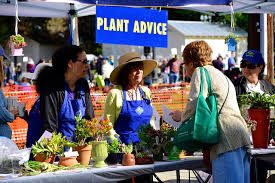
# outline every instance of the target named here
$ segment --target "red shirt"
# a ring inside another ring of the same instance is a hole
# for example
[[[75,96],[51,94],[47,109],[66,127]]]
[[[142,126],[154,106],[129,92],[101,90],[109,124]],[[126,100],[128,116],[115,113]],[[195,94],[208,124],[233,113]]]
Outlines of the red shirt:
[[[179,59],[173,58],[170,60],[169,61],[167,65],[167,67],[170,66],[170,72],[175,73],[179,73],[180,61]]]

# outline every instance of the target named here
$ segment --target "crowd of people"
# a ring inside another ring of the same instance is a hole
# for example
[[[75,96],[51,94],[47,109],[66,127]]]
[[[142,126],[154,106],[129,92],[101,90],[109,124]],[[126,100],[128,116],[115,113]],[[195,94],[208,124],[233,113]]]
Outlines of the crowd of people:
[[[95,116],[90,95],[90,87],[87,78],[89,71],[94,70],[93,77],[101,76],[99,84],[103,85],[102,80],[104,81],[104,86],[115,85],[109,92],[106,100],[104,114],[111,122],[113,129],[108,138],[113,139],[119,136],[121,141],[126,144],[132,143],[136,144],[140,142],[136,131],[142,125],[150,124],[154,129],[152,102],[152,95],[149,88],[143,85],[142,81],[158,66],[158,62],[151,59],[143,59],[137,52],[128,52],[119,57],[118,65],[113,69],[113,58],[104,58],[100,56],[91,63],[87,60],[86,53],[81,47],[72,45],[60,48],[53,55],[51,64],[40,63],[27,68],[29,72],[33,74],[31,78],[39,95],[34,105],[39,106],[37,113],[41,119],[37,121],[29,117],[28,123],[27,146],[29,147],[38,140],[44,131],[59,132],[74,141],[74,130],[76,126],[75,115],[83,119],[91,119]],[[215,183],[230,182],[250,183],[250,164],[248,151],[250,144],[249,136],[245,122],[240,112],[237,101],[237,95],[253,92],[263,93],[267,90],[271,96],[275,91],[274,85],[263,79],[262,76],[265,65],[263,58],[260,52],[253,50],[249,50],[243,54],[241,64],[242,76],[233,79],[226,76],[222,62],[222,56],[218,57],[216,61],[212,61],[212,48],[204,41],[195,41],[188,44],[182,52],[183,64],[176,56],[159,64],[164,82],[175,83],[179,80],[180,67],[184,66],[185,75],[190,78],[190,91],[185,111],[174,111],[169,113],[176,122],[185,123],[196,111],[197,100],[200,89],[201,76],[199,67],[204,67],[209,74],[213,93],[216,95],[217,107],[222,109],[219,115],[220,131],[219,143],[209,147],[213,178]],[[1,90],[0,91],[1,108],[0,113],[0,136],[11,138],[11,131],[6,122],[12,122],[17,115],[18,111],[10,111],[6,109],[7,102]],[[0,84],[3,84],[5,74],[4,63],[5,54],[0,51],[1,75]],[[228,65],[232,71],[236,65],[234,58],[234,52],[228,61]],[[206,78],[204,84],[203,97],[208,96]],[[15,73],[16,69],[11,65],[8,70]],[[142,183],[147,178],[151,180],[151,176],[143,176]],[[264,177],[266,172],[259,173]],[[14,78],[17,74],[11,74]]]

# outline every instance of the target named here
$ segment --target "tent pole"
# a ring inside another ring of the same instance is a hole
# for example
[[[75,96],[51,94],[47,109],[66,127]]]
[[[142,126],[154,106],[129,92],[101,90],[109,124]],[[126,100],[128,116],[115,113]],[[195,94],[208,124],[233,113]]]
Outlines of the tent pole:
[[[70,4],[70,10],[69,14],[71,18],[71,29],[72,41],[72,45],[76,45],[79,46],[79,42],[78,29],[78,21],[77,12],[75,10],[74,4]]]
[[[267,64],[267,48],[268,50],[267,45],[267,14],[260,14],[260,31],[261,29],[260,34],[260,52],[262,53],[266,66]],[[267,67],[265,67],[264,75],[267,75]]]
[[[274,43],[273,28],[273,15],[271,14],[267,14],[267,47],[267,80],[272,83],[273,83],[274,77],[274,45],[273,47]]]

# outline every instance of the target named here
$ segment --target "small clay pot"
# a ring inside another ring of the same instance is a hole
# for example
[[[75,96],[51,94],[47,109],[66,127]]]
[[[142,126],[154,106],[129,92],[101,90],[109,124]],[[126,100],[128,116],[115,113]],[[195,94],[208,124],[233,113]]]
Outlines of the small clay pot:
[[[55,162],[56,155],[51,155],[47,158],[46,159],[46,154],[44,153],[40,153],[38,154],[33,158],[37,161],[40,162],[44,162],[52,164]]]
[[[135,165],[135,156],[132,154],[124,154],[123,156],[122,165],[125,166],[131,166]]]
[[[68,167],[74,165],[78,163],[79,162],[75,159],[78,157],[74,156],[72,157],[60,157],[60,159],[58,165],[59,167],[62,166]]]
[[[77,157],[77,161],[82,165],[89,165],[91,157],[91,155],[92,145],[84,145],[82,146],[78,146],[74,149],[77,151],[78,151],[79,156]]]

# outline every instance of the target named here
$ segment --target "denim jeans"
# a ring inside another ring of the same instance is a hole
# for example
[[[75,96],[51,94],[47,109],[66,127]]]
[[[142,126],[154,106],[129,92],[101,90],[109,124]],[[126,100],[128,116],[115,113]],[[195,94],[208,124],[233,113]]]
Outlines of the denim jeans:
[[[250,169],[249,156],[247,152],[247,148],[246,147],[242,147],[232,151],[226,152],[222,154],[219,155],[216,159],[212,160],[212,171],[214,183],[250,183]]]
[[[178,73],[174,73],[170,72],[169,80],[169,84],[177,83],[177,82],[179,78],[179,74]]]

